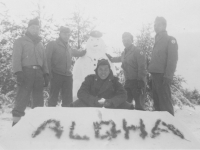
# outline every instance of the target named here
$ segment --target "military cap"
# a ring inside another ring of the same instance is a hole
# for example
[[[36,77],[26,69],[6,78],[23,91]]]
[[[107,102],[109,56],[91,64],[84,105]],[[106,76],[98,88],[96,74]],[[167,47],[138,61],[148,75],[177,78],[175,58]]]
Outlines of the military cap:
[[[30,25],[35,25],[40,26],[40,22],[38,18],[37,18],[30,20],[28,24],[28,27],[32,26]]]
[[[108,65],[110,69],[110,65],[107,59],[102,59],[104,58],[100,59],[99,59],[97,63],[97,66],[95,70],[96,72],[98,68],[100,65]]]
[[[125,37],[130,37],[133,42],[133,35],[129,32],[125,32],[122,34],[122,38]]]
[[[102,59],[98,60],[97,66],[104,65],[110,65],[107,59]]]
[[[90,34],[90,36],[97,38],[98,38],[102,37],[102,33],[98,31],[94,30],[96,31],[92,31]]]
[[[67,27],[61,26],[59,30],[61,32],[59,33],[64,32],[70,33],[71,31],[69,27]]]

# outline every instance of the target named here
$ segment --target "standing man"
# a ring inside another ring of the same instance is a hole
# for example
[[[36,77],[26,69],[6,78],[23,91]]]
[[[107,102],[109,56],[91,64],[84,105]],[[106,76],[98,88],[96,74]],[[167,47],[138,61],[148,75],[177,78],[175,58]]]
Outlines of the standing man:
[[[126,89],[128,98],[127,97],[127,102],[132,103],[133,99],[135,100],[135,109],[138,110],[143,110],[143,108],[141,104],[141,97],[143,93],[143,89],[145,88],[146,65],[146,60],[145,53],[141,50],[137,48],[133,45],[133,37],[131,33],[127,32],[124,32],[122,36],[122,41],[125,48],[120,57],[113,57],[108,54],[107,55],[111,62],[122,62],[122,64],[121,66],[124,72],[125,79],[125,83],[124,88]]]
[[[152,76],[152,81],[153,85],[152,86],[153,92],[154,106],[156,111],[167,111],[173,115],[174,115],[174,111],[171,98],[171,92],[170,87],[176,67],[178,58],[178,45],[176,39],[173,37],[168,35],[166,29],[167,23],[164,17],[157,17],[155,20],[154,25],[154,29],[156,33],[155,39],[155,43],[153,49],[152,56],[148,69]]]
[[[69,40],[71,33],[70,28],[61,26],[60,29],[59,38],[56,40],[49,43],[46,48],[46,52],[48,65],[51,79],[50,96],[49,103],[48,101],[48,106],[53,107],[57,106],[59,92],[60,93],[61,92],[62,103],[62,107],[68,107],[69,105],[72,101],[72,91],[73,81],[71,69],[72,61],[72,56],[76,57],[80,57],[84,56],[86,52],[85,50],[81,51],[75,50],[70,48],[69,44]]]
[[[48,71],[46,58],[44,49],[42,44],[41,43],[41,37],[39,36],[40,28],[40,24],[38,19],[36,18],[37,19],[30,20],[28,26],[25,36],[21,37],[14,42],[13,49],[13,62],[12,60],[13,69],[14,73],[17,77],[18,90],[15,102],[15,105],[12,111],[13,119],[13,125],[14,125],[19,121],[21,117],[25,115],[24,111],[30,99],[30,95],[32,94],[32,108],[37,107],[41,107],[44,105],[43,92],[43,87],[48,85]]]

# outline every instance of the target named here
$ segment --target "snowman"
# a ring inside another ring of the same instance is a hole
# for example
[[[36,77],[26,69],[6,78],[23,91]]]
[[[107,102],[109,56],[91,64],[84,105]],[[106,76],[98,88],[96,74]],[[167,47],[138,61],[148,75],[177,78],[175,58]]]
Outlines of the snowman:
[[[87,39],[86,48],[86,54],[82,57],[79,58],[75,63],[73,69],[73,101],[77,100],[77,93],[80,87],[86,76],[90,75],[91,74],[95,74],[95,70],[97,65],[98,60],[103,58],[108,60],[110,64],[111,68],[112,71],[115,76],[116,72],[114,65],[111,63],[106,55],[106,46],[102,38],[102,33],[98,31],[92,31],[88,40]]]

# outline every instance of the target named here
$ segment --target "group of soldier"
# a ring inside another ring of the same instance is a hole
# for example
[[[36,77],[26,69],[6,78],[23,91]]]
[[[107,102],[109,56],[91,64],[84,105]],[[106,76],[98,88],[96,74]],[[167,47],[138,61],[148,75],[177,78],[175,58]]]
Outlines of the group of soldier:
[[[120,57],[113,57],[108,54],[106,54],[109,60],[114,63],[121,62],[125,78],[125,85],[123,86],[113,74],[108,60],[104,59],[98,60],[97,66],[95,70],[95,74],[87,76],[81,86],[77,94],[78,98],[74,103],[72,99],[72,91],[73,81],[71,69],[72,61],[72,57],[81,57],[86,54],[86,50],[82,50],[72,49],[69,44],[69,40],[71,33],[70,28],[61,26],[59,32],[59,37],[54,41],[49,42],[45,49],[43,46],[39,35],[40,29],[40,23],[38,19],[30,20],[25,35],[19,38],[14,42],[13,49],[13,71],[16,76],[18,88],[14,107],[12,111],[14,126],[25,114],[25,110],[32,96],[31,107],[44,107],[43,88],[48,86],[50,81],[50,97],[48,101],[48,106],[53,107],[57,106],[59,93],[61,93],[62,107],[103,107],[117,109],[130,109],[143,110],[140,100],[146,85],[147,68],[151,75],[152,83],[152,89],[155,111],[167,111],[174,116],[173,106],[171,100],[171,92],[170,87],[176,67],[178,56],[178,47],[176,39],[173,37],[168,35],[166,30],[167,22],[165,18],[161,17],[156,17],[154,24],[154,29],[156,33],[155,39],[155,43],[153,48],[151,60],[149,66],[146,65],[146,55],[144,51],[134,46],[132,33],[124,32],[122,36],[122,41],[125,48]],[[103,36],[99,31],[94,31],[89,35],[96,37]],[[136,102],[134,107],[132,103],[133,99]]]

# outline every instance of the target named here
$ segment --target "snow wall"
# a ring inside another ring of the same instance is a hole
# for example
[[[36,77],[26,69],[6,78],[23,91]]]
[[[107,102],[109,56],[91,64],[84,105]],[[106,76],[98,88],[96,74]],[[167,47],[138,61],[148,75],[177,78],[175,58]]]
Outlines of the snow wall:
[[[47,108],[36,108],[27,112],[27,114],[4,136],[0,142],[0,146],[5,150],[49,150],[72,149],[200,149],[200,145],[191,133],[176,119],[167,112],[151,112],[131,110],[108,109],[102,108],[65,108],[59,107],[51,108],[45,107]]]

